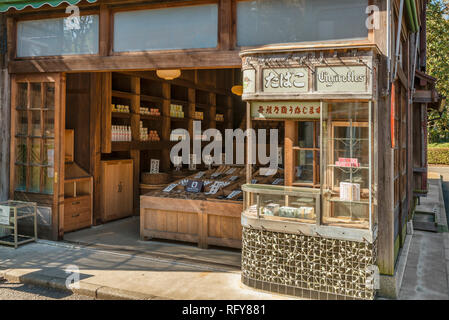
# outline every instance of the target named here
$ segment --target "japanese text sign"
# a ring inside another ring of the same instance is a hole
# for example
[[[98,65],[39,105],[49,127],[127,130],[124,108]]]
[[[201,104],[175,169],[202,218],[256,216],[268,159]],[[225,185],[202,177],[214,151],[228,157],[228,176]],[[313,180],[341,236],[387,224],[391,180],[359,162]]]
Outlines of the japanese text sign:
[[[251,102],[251,118],[272,119],[319,119],[321,110],[320,106],[320,102],[289,102],[291,101],[279,102],[264,101],[262,102]]]
[[[263,92],[282,93],[303,93],[309,91],[308,68],[272,68],[268,69],[263,69]]]

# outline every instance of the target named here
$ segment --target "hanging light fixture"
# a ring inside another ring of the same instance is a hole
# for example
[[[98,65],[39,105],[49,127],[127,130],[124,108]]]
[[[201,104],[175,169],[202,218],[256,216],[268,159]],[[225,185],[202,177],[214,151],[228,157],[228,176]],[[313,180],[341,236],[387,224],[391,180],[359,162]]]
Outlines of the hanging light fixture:
[[[181,70],[179,69],[167,69],[163,70],[156,70],[156,73],[158,77],[166,80],[172,80],[179,77],[181,74]]]
[[[241,96],[243,93],[243,86],[241,85],[235,85],[231,88],[231,92],[236,95],[239,96]]]

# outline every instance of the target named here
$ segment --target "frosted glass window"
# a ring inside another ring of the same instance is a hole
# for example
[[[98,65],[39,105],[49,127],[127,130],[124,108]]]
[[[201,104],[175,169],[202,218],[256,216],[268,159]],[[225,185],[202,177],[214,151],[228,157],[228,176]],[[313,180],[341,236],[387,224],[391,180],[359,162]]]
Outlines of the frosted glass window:
[[[60,55],[87,54],[98,54],[99,30],[99,20],[97,15],[90,15],[72,19],[65,18],[45,19],[41,20],[21,21],[17,23],[17,57],[47,56]]]
[[[318,41],[362,38],[366,38],[369,32],[364,23],[368,16],[365,11],[368,4],[367,0],[259,0],[255,1],[243,1],[237,3],[237,46],[253,46],[277,43],[285,43],[309,41]]]
[[[202,48],[213,48],[217,46],[218,38],[218,6],[215,4],[206,5],[181,7],[124,12],[114,14],[114,52],[160,50]]]

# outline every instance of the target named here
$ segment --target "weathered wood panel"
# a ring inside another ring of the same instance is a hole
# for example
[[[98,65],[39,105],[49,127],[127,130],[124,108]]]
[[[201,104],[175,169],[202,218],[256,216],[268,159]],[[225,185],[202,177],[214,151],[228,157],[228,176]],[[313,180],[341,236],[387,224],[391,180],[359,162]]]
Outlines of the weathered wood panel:
[[[209,245],[227,246],[237,248],[241,248],[241,240],[242,236],[240,218],[241,213],[243,208],[241,203],[219,201],[205,200],[172,199],[153,197],[145,195],[141,197],[141,238],[159,238],[192,242],[196,242],[200,247],[205,248]]]

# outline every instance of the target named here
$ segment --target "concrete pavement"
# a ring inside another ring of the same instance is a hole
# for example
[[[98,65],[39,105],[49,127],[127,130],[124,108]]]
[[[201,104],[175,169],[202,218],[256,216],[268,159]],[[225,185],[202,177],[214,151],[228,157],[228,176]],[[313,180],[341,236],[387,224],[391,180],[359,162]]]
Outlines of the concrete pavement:
[[[100,299],[168,299],[207,300],[224,299],[239,300],[288,299],[288,297],[260,292],[244,287],[240,281],[240,273],[204,265],[200,265],[161,259],[109,252],[101,250],[52,242],[41,241],[15,249],[7,247],[0,247],[0,276],[12,281],[47,286],[67,291],[66,282],[69,275],[65,271],[68,266],[77,267],[80,273],[79,289],[74,288],[72,292]]]
[[[442,185],[445,181],[440,179],[440,173],[434,168],[429,168],[429,192],[428,196],[421,199],[420,204],[416,209],[422,212],[433,212],[435,216],[435,221],[438,226],[439,233],[419,231],[414,231],[412,238],[404,276],[399,296],[399,300],[449,300],[449,234],[447,231],[447,214]],[[448,175],[443,177],[447,182],[449,179],[449,170],[447,170]]]

